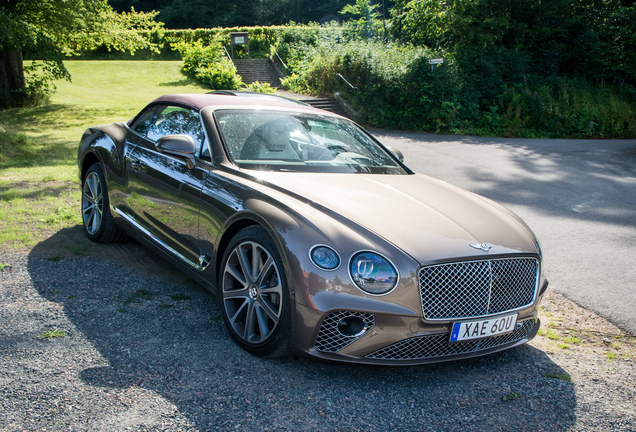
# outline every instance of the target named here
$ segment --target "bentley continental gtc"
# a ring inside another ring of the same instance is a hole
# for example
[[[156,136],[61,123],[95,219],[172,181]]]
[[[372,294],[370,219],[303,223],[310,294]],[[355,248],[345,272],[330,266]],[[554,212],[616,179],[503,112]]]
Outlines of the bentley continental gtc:
[[[408,169],[398,149],[386,147],[349,119],[280,97],[237,92],[167,95],[150,102],[133,120],[87,128],[80,141],[78,161],[82,193],[81,210],[86,236],[96,242],[108,243],[134,237],[172,262],[216,295],[229,333],[239,346],[256,355],[272,358],[292,353],[333,361],[393,365],[420,364],[479,356],[518,346],[531,340],[539,330],[538,305],[547,287],[539,242],[529,228],[510,211],[488,199]]]

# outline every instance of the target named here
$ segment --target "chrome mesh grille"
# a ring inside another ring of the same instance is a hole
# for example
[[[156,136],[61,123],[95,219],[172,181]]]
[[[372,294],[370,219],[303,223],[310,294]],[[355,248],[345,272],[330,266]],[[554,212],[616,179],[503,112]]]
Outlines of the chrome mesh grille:
[[[424,318],[430,320],[444,320],[477,317],[509,311],[531,305],[535,298],[538,281],[539,264],[536,258],[505,258],[497,259],[454,263],[435,265],[421,268],[419,274],[421,299]]]
[[[522,324],[513,332],[503,335],[495,336],[480,340],[449,343],[449,334],[413,337],[393,344],[367,355],[365,358],[393,360],[413,360],[434,358],[473,353],[515,342],[526,338],[534,326],[534,320],[528,320],[518,323]]]
[[[315,341],[315,350],[323,352],[337,352],[357,340],[362,335],[354,336],[348,336],[343,334],[338,331],[338,324],[342,319],[353,316],[358,317],[365,321],[367,330],[371,330],[375,324],[375,319],[373,314],[369,313],[346,311],[337,311],[331,313],[326,317],[321,326]]]

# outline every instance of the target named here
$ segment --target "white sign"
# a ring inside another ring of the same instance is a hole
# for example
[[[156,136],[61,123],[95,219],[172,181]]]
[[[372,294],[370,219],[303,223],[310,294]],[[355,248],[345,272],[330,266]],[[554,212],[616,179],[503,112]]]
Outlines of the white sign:
[[[433,59],[429,60],[429,64],[433,65],[434,64],[440,64],[444,62],[443,58],[439,58],[441,59]]]

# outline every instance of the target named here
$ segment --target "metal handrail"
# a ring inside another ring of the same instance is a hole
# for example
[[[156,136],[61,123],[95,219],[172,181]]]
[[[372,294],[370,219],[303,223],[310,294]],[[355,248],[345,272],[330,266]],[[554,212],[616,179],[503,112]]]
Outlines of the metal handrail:
[[[279,55],[273,45],[270,45],[271,48],[278,59],[281,63],[284,68],[287,69],[289,69],[288,68],[285,63]]]
[[[339,73],[337,73],[337,76],[341,78],[350,88],[356,90],[357,92],[358,88],[355,86],[354,86],[350,83]]]
[[[235,65],[234,64],[233,60],[229,54],[229,53],[224,45],[223,44],[223,48],[225,52],[227,58],[230,60],[235,71],[237,70]]]

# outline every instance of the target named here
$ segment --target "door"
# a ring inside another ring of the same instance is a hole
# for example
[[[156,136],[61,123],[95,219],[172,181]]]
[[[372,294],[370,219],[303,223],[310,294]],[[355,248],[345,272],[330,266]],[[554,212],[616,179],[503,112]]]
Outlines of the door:
[[[199,218],[201,191],[207,175],[207,165],[199,162],[191,170],[186,164],[185,159],[158,151],[155,144],[158,139],[166,135],[185,134],[193,138],[197,147],[197,156],[205,140],[205,136],[198,112],[187,108],[160,104],[146,128],[135,129],[139,136],[138,144],[132,148],[129,158],[129,188],[131,192],[128,201],[136,223],[143,232],[168,252],[196,269],[207,266],[207,256],[201,252],[199,245]]]

